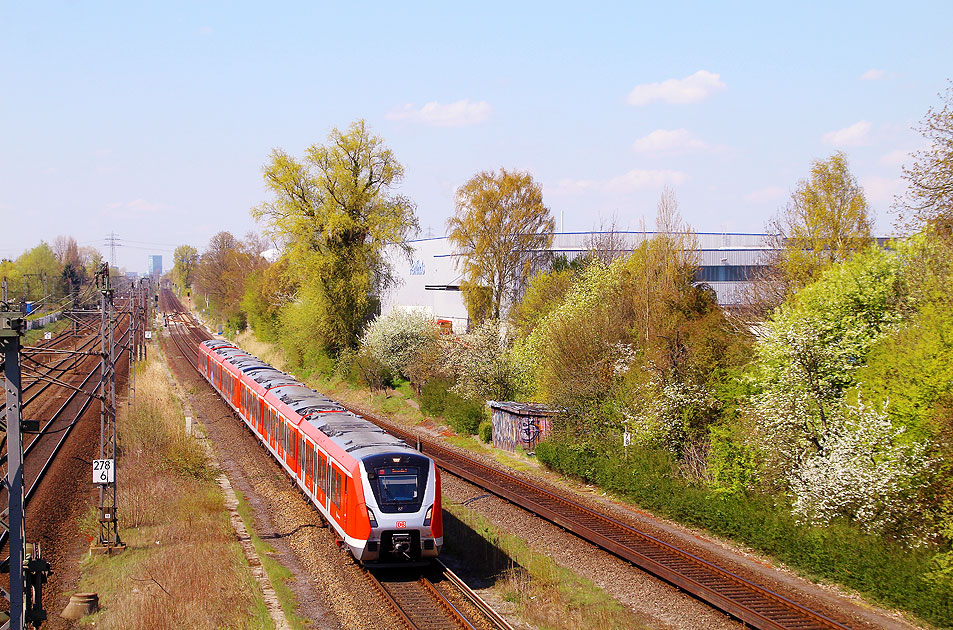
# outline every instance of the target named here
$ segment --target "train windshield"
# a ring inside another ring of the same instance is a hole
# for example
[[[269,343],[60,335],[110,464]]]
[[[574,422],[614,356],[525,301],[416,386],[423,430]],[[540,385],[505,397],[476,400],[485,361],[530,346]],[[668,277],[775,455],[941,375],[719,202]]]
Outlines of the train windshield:
[[[411,467],[378,468],[378,476],[381,501],[385,503],[414,503],[418,501],[418,469]]]

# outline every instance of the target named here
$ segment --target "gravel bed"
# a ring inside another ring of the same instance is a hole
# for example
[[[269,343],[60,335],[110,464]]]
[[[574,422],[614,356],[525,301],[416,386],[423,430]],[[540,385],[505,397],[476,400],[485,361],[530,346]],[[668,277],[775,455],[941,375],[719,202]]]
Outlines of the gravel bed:
[[[743,626],[687,594],[634,567],[629,563],[603,551],[578,537],[518,507],[452,475],[443,474],[442,487],[444,497],[459,503],[468,502],[466,506],[491,521],[502,531],[525,540],[533,550],[549,557],[558,564],[593,582],[611,596],[630,609],[648,625],[657,628],[693,630],[715,629],[734,630]]]

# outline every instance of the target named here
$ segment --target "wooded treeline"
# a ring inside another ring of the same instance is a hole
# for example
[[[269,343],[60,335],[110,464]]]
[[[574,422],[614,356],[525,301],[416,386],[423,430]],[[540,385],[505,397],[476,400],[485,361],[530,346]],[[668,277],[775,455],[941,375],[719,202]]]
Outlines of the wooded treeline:
[[[6,259],[0,260],[0,281],[7,280],[7,299],[11,302],[44,300],[57,300],[71,294],[76,295],[81,288],[91,282],[95,271],[102,261],[102,256],[96,248],[89,246],[79,246],[75,238],[61,235],[55,238],[52,245],[43,241],[13,260]]]

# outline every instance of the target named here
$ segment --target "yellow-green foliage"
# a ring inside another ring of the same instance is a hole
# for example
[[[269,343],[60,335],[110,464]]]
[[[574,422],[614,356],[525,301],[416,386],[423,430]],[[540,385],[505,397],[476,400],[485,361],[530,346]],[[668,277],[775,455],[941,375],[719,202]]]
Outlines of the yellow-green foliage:
[[[469,311],[474,312],[473,298],[489,299],[487,317],[497,319],[501,318],[501,307],[513,290],[528,279],[533,270],[535,253],[546,249],[552,242],[555,223],[548,209],[543,203],[541,188],[529,172],[514,171],[501,168],[499,172],[485,170],[475,175],[456,191],[456,214],[448,220],[448,241],[464,254],[456,260],[466,280],[464,289]],[[489,289],[489,296],[484,292],[472,289]]]
[[[809,178],[800,181],[792,194],[791,201],[772,226],[780,235],[781,255],[779,265],[787,281],[795,288],[802,287],[818,277],[820,273],[831,264],[848,260],[855,251],[866,249],[871,243],[871,219],[863,190],[850,171],[846,156],[843,152],[837,152],[826,160],[813,160]]]
[[[390,279],[389,268],[382,252],[387,244],[402,244],[418,227],[413,202],[392,190],[402,181],[403,169],[392,152],[360,119],[345,132],[333,128],[325,145],[311,145],[301,162],[280,149],[273,150],[264,170],[265,183],[274,198],[253,209],[252,214],[286,242],[289,270],[300,287],[299,300],[288,305],[296,313],[282,318],[283,333],[313,345],[316,338],[334,354],[355,345],[360,329],[375,306],[372,296]]]
[[[640,245],[631,255],[617,258],[607,266],[595,259],[565,294],[563,300],[537,323],[528,336],[518,342],[514,352],[524,366],[535,367],[536,392],[542,399],[574,412],[584,411],[596,422],[620,423],[626,408],[647,407],[646,402],[667,397],[680,409],[657,409],[644,419],[647,426],[657,423],[659,413],[672,421],[676,415],[690,424],[706,421],[695,416],[711,407],[707,390],[714,371],[734,361],[731,351],[737,342],[711,292],[693,284],[694,261],[686,249],[692,239],[663,234]],[[678,400],[691,401],[692,411]]]
[[[571,268],[540,273],[532,278],[520,302],[513,306],[509,314],[509,321],[515,328],[518,335],[523,336],[529,335],[540,321],[561,303],[565,295],[572,285],[573,278],[575,274]]]

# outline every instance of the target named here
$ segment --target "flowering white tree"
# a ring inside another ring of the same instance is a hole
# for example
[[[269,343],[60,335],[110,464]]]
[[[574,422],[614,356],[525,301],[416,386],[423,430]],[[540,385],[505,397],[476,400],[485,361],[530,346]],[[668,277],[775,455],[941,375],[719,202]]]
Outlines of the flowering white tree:
[[[416,357],[437,342],[438,334],[431,317],[427,312],[417,309],[410,310],[395,308],[369,324],[362,337],[360,345],[360,352],[370,357],[393,374],[410,378],[410,368]]]
[[[649,380],[637,386],[626,396],[624,386],[620,387],[625,403],[619,410],[626,428],[632,432],[636,440],[647,445],[662,447],[677,455],[681,454],[691,435],[693,425],[702,425],[705,417],[717,413],[718,402],[706,386],[687,378],[678,378],[671,374],[664,374],[652,363],[643,368],[649,375]],[[618,375],[620,364],[618,358],[614,363],[614,369]]]
[[[754,396],[750,410],[756,417],[767,447],[781,459],[783,467],[789,470],[820,451],[831,430],[832,415],[839,413],[846,390],[855,385],[855,372],[864,365],[867,355],[875,344],[892,330],[902,317],[898,296],[899,261],[896,255],[878,250],[870,250],[848,262],[831,269],[817,282],[802,290],[795,301],[781,306],[766,323],[764,333],[757,346],[760,392]]]
[[[855,405],[843,405],[828,417],[828,430],[821,439],[818,452],[800,463],[790,474],[789,481],[794,500],[793,512],[805,522],[822,525],[839,516],[856,521],[867,533],[878,534],[888,533],[905,538],[915,537],[922,533],[905,529],[917,521],[909,517],[925,510],[921,493],[933,462],[927,455],[927,444],[910,440],[902,427],[894,426],[885,412],[870,408],[859,402]]]
[[[449,342],[444,361],[445,371],[453,375],[455,382],[452,390],[460,396],[474,400],[508,400],[525,388],[526,372],[509,348],[509,339],[505,328],[499,320],[489,319],[479,324],[475,329],[456,340]]]

